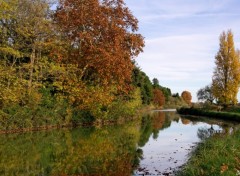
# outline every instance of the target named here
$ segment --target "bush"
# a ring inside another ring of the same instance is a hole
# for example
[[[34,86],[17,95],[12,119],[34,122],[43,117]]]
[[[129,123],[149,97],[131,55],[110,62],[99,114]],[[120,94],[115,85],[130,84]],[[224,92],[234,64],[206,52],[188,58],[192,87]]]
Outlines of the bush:
[[[236,113],[224,112],[210,111],[201,109],[193,108],[179,108],[181,109],[177,109],[177,111],[179,114],[188,115],[192,115],[203,116],[217,118],[225,120],[227,120],[240,121],[240,114]]]

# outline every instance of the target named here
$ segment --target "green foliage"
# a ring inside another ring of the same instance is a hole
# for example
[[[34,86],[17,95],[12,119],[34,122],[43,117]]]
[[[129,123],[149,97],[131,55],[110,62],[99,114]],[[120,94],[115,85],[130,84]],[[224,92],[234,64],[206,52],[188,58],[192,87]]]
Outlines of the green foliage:
[[[180,97],[179,93],[174,93],[176,94],[172,94],[172,97],[176,98],[180,98]]]
[[[142,103],[148,105],[150,104],[153,97],[153,92],[152,94],[153,89],[152,84],[149,78],[144,72],[139,69],[141,68],[136,67],[133,69],[132,78],[132,83],[135,87],[139,87],[141,91],[141,93]]]
[[[213,103],[214,99],[215,99],[213,95],[212,88],[212,87],[208,85],[209,86],[205,86],[205,87],[198,90],[197,94],[198,100],[203,101],[207,101],[211,103]]]
[[[164,95],[166,100],[168,100],[171,95],[171,90],[169,88],[161,86],[159,83],[159,80],[156,78],[154,78],[152,82],[153,82],[153,88],[155,89],[156,88],[161,90]]]
[[[208,117],[217,118],[225,120],[227,120],[240,121],[240,115],[239,113],[227,112],[208,111],[203,109],[191,108],[179,108],[181,109],[177,109],[178,113],[186,115],[193,115],[204,116]]]
[[[162,87],[160,88],[164,95],[166,99],[167,101],[171,95],[171,89],[167,88],[168,87],[164,87],[160,86]]]
[[[147,75],[136,66],[134,67],[133,59],[141,52],[144,46],[143,36],[137,34],[138,28],[137,20],[122,1],[94,1],[59,1],[57,11],[51,10],[50,5],[51,1],[45,0],[3,0],[0,4],[0,109],[1,117],[0,121],[2,130],[17,130],[53,126],[100,123],[116,121],[123,118],[130,119],[135,115],[137,109],[143,105],[150,105],[153,101],[153,87],[158,87],[163,93],[167,100],[171,94],[171,89],[160,86],[157,78],[153,84]],[[74,18],[79,15],[82,18]]]
[[[136,88],[132,93],[127,101],[120,98],[114,101],[113,102],[110,106],[108,112],[109,110],[108,117],[110,119],[115,119],[115,120],[120,118],[123,117],[125,117],[132,118],[137,115],[135,114],[137,109],[141,107],[142,103],[141,96],[140,97],[141,92],[139,88]]]
[[[189,107],[189,105],[177,94],[176,96],[174,95],[170,97],[169,97],[164,106],[166,108],[176,108],[185,107]]]
[[[236,106],[232,106],[228,107],[225,109],[224,110],[224,111],[229,112],[240,113],[240,106],[238,105]]]

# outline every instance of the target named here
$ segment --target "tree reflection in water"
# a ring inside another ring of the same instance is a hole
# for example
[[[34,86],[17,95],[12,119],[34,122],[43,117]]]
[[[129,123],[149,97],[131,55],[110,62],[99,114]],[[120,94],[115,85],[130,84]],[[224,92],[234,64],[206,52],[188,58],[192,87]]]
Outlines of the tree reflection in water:
[[[173,126],[177,129],[182,129],[182,123],[186,127],[190,125],[197,124],[199,120],[181,118],[179,115],[173,112],[155,112],[144,116],[143,118],[135,122],[108,127],[98,128],[91,127],[87,128],[66,129],[47,131],[49,132],[38,132],[22,134],[0,135],[0,175],[16,175],[20,176],[31,175],[104,175],[132,175],[135,169],[139,168],[140,161],[143,159],[143,147],[148,143],[151,138],[156,139],[160,137],[166,140],[162,135],[161,131]],[[199,129],[197,134],[200,139],[204,139],[211,135],[211,131],[207,129]],[[230,128],[230,125],[223,126],[223,131],[229,133],[235,128]],[[175,139],[174,145],[179,146],[176,150],[181,150],[181,143],[177,143]],[[158,150],[152,155],[158,157],[155,153],[162,151]],[[172,140],[171,140],[169,150],[172,146]],[[170,151],[175,155],[176,152]],[[212,127],[215,131],[215,126]],[[177,164],[173,163],[174,167]],[[210,123],[207,124],[216,124]]]
[[[176,114],[175,112],[169,113],[162,112],[158,111],[160,112],[155,112],[151,114],[149,114],[143,117],[142,120],[140,134],[140,139],[138,143],[139,146],[142,147],[149,141],[151,135],[153,135],[153,138],[156,139],[158,138],[158,135],[160,131],[171,126],[172,119],[173,120],[178,120],[179,118]]]
[[[55,130],[48,132],[42,132],[21,134],[4,135],[0,136],[0,175],[51,175],[95,175],[131,175],[133,171],[138,165],[139,161],[142,157],[142,150],[135,147],[139,137],[138,124],[132,123],[127,125],[96,129],[94,127],[88,128],[82,128],[70,130]]]

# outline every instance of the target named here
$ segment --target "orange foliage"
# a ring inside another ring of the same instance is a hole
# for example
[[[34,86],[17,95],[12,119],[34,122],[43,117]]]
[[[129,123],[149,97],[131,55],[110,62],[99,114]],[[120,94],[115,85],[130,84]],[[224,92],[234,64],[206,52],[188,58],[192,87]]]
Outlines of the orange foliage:
[[[191,121],[187,119],[183,118],[181,118],[182,123],[185,125],[187,125],[191,123]]]
[[[110,85],[115,85],[118,90],[129,90],[129,84],[131,81],[131,75],[133,67],[132,59],[141,52],[144,45],[143,37],[139,34],[134,33],[138,30],[138,21],[131,13],[122,0],[105,0],[101,1],[97,0],[61,0],[55,16],[55,22],[58,24],[63,36],[63,40],[67,43],[68,47],[66,50],[58,50],[65,53],[58,54],[64,56],[61,61],[63,63],[67,63],[76,64],[79,69],[78,75],[82,80],[106,87]]]
[[[163,112],[157,112],[159,113],[154,113],[154,114],[152,122],[153,129],[158,130],[162,128],[164,124],[166,118],[165,115],[167,115]]]
[[[154,104],[158,105],[159,106],[163,106],[165,103],[165,97],[161,90],[157,88],[156,87],[153,91],[153,100]]]
[[[192,97],[190,92],[188,91],[183,91],[181,95],[181,96],[186,103],[190,105],[191,103]]]

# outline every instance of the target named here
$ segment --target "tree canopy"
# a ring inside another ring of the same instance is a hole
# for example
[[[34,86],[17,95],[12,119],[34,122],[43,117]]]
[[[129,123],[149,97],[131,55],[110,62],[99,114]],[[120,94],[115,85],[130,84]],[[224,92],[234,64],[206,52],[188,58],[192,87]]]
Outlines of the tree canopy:
[[[237,102],[237,96],[239,85],[240,80],[239,65],[239,55],[235,48],[234,43],[233,34],[230,29],[229,31],[221,33],[220,38],[219,37],[220,42],[219,46],[219,50],[215,58],[215,62],[216,66],[213,74],[212,83],[212,88],[213,94],[216,98],[219,103],[224,105],[225,106],[232,104],[236,104]]]
[[[57,54],[63,57],[57,59],[66,64],[73,64],[77,65],[79,71],[78,75],[82,80],[87,81],[91,80],[92,83],[99,84],[102,86],[116,85],[118,89],[129,90],[129,86],[131,81],[131,76],[133,68],[133,64],[132,59],[142,51],[144,44],[142,35],[135,33],[138,29],[138,21],[131,13],[122,0],[105,0],[101,1],[97,0],[61,0],[55,15],[55,20],[60,29],[63,37],[62,38],[66,43],[68,49],[58,52],[61,52]]]
[[[212,92],[212,88],[211,85],[208,85],[203,88],[199,89],[197,93],[197,97],[199,101],[206,101],[212,103],[213,103],[214,99],[215,99]]]
[[[183,91],[181,95],[182,99],[189,105],[191,104],[192,97],[190,92],[188,91]]]

